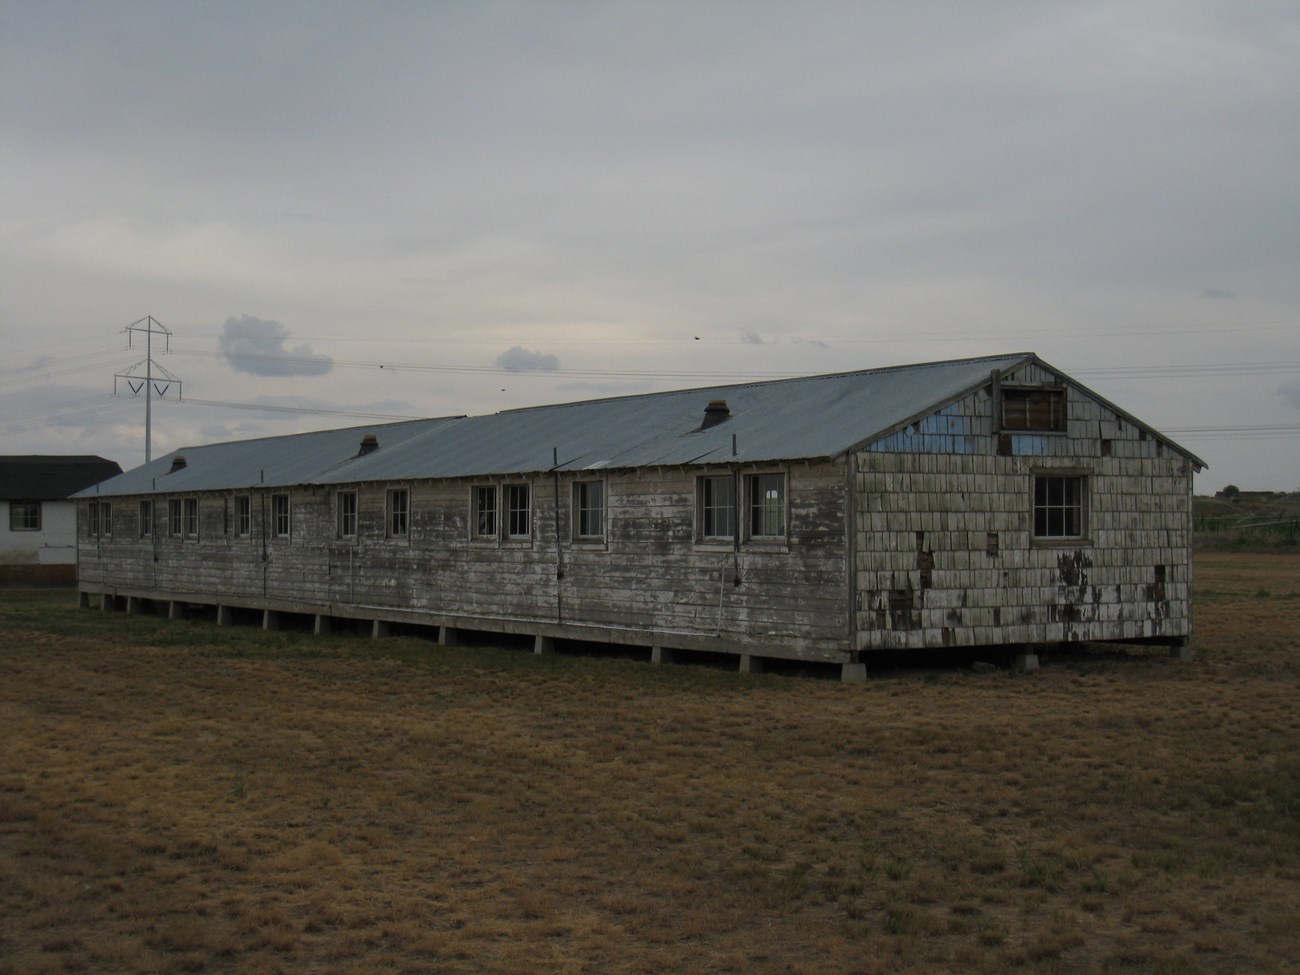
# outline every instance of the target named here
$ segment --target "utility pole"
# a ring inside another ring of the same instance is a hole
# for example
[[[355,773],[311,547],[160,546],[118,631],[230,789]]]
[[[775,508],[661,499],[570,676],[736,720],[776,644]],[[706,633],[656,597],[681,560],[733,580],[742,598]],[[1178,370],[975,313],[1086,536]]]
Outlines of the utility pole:
[[[152,339],[155,334],[162,336],[164,343],[164,352],[169,352],[169,345],[172,332],[150,315],[131,323],[124,330],[128,335],[128,348],[133,347],[137,332],[145,335],[146,357],[121,373],[115,374],[114,395],[118,392],[118,380],[124,381],[133,395],[138,395],[143,390],[145,398],[145,463],[151,462],[151,402],[155,395],[160,399],[165,397],[173,384],[176,388],[176,396],[180,400],[182,385],[181,380],[164,367],[154,362],[152,356]],[[156,383],[153,376],[156,369],[161,375],[161,381]]]

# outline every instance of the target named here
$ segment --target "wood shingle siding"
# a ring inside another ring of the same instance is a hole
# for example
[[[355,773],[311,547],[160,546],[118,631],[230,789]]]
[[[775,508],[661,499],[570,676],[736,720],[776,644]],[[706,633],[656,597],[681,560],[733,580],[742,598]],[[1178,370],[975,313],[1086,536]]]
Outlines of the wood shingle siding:
[[[1149,638],[1179,640],[1190,631],[1190,496],[1194,457],[1031,355],[1022,355],[552,407],[487,417],[380,425],[359,453],[362,431],[330,431],[265,441],[185,448],[186,466],[172,470],[169,457],[100,486],[116,503],[112,537],[92,532],[84,503],[81,518],[81,583],[84,591],[302,613],[849,663],[878,650]],[[197,500],[199,532],[171,533],[168,512]],[[1047,430],[1006,430],[1002,390],[1016,390],[1024,425]],[[704,428],[704,404],[726,400],[726,416]],[[153,502],[154,531],[140,532],[141,500]],[[527,518],[509,516],[507,496],[519,501],[527,490]],[[705,540],[703,478],[709,478],[710,537]],[[340,532],[339,493],[356,513]],[[394,523],[391,498],[404,497],[407,517]],[[656,460],[620,467],[608,459],[635,455]],[[239,534],[241,499],[248,499],[248,534]],[[275,522],[287,498],[289,532]],[[938,383],[928,402],[914,387]]]

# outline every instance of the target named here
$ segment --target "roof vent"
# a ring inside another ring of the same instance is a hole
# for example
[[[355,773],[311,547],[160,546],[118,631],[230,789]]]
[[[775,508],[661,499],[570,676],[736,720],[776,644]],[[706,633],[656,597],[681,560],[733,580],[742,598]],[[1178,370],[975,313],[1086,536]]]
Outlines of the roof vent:
[[[186,468],[187,464],[186,458],[182,454],[178,454],[173,457],[170,469],[169,469],[168,473],[174,473],[182,469]]]
[[[376,435],[372,433],[368,433],[363,436],[357,456],[363,456],[373,452],[378,449],[379,445],[378,439]]]
[[[729,418],[731,414],[726,400],[711,400],[706,407],[704,418],[700,428],[702,430],[710,428],[723,422]]]

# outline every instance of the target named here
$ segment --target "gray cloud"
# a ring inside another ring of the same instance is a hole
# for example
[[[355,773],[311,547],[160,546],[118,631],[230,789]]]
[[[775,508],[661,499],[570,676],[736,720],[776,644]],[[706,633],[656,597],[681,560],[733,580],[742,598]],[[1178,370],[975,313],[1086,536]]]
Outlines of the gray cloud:
[[[496,357],[495,363],[498,367],[510,372],[555,371],[561,366],[558,357],[553,354],[539,352],[528,350],[520,346],[515,346]]]
[[[760,345],[764,344],[764,340],[758,333],[751,331],[742,331],[739,336],[740,340],[743,344],[754,345]]]
[[[246,314],[237,318],[231,317],[226,320],[219,342],[219,349],[234,370],[261,376],[317,376],[329,373],[333,367],[333,360],[328,356],[314,354],[309,344],[304,344],[289,349],[285,344],[291,332],[279,322],[259,319]]]
[[[1205,287],[1201,292],[1201,297],[1213,300],[1231,300],[1237,297],[1236,293],[1230,290],[1214,286]]]

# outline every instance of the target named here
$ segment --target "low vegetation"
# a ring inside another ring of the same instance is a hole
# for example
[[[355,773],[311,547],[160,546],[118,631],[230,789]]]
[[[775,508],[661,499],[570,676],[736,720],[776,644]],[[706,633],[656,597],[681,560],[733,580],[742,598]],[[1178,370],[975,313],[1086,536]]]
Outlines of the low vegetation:
[[[1052,656],[1031,676],[953,668],[894,671],[861,686],[588,656],[545,657],[493,648],[442,648],[414,639],[328,638],[78,610],[70,593],[0,593],[0,972],[46,972],[806,972],[1277,972],[1300,969],[1300,556],[1223,554],[1198,557],[1196,660],[1174,661],[1161,650],[1090,647]]]
[[[1225,489],[1212,497],[1198,495],[1193,502],[1194,543],[1197,551],[1300,551],[1300,493],[1266,492],[1242,492],[1229,484]]]

